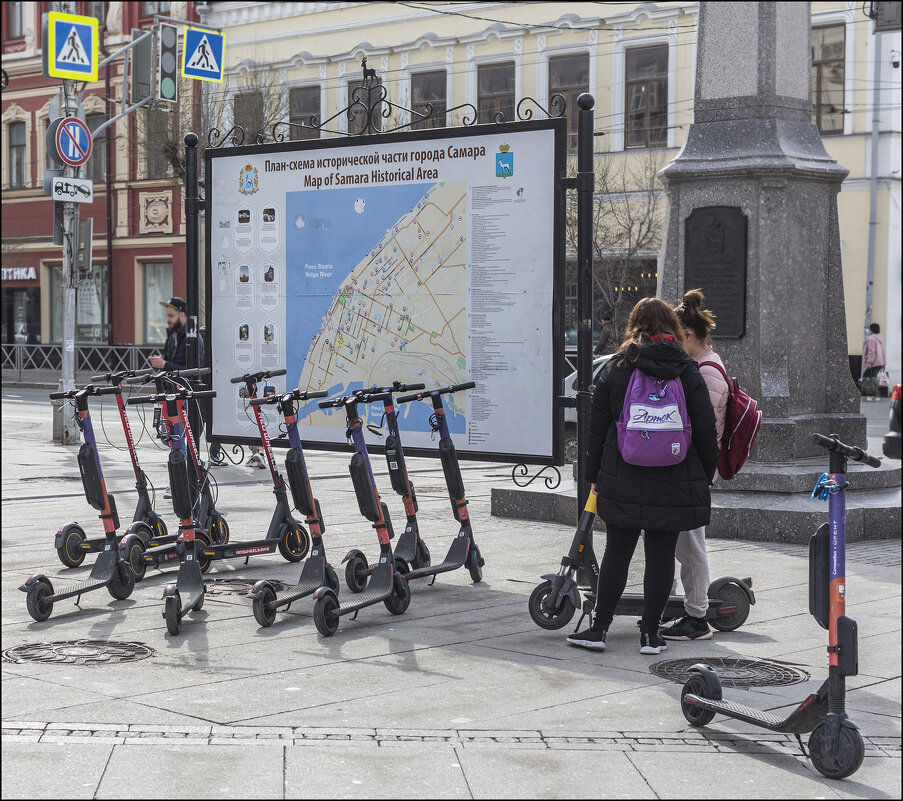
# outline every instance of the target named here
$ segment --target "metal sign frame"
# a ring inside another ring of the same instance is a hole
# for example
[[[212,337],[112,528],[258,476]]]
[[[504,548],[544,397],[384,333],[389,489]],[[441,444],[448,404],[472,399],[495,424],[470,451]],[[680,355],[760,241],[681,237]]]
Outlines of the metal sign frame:
[[[552,456],[484,451],[458,450],[459,457],[467,460],[517,462],[524,464],[559,465],[563,463],[563,406],[560,401],[564,351],[563,340],[563,295],[565,258],[566,140],[567,119],[561,115],[549,119],[485,124],[334,138],[219,148],[208,147],[205,152],[205,174],[210,186],[213,161],[218,158],[251,155],[294,153],[365,145],[371,147],[398,142],[409,143],[439,139],[506,134],[529,131],[550,130],[554,131],[553,178],[554,191],[552,305],[551,333],[552,385],[543,389],[550,394],[552,413]],[[214,339],[211,328],[217,323],[212,313],[212,226],[208,223],[205,232],[205,304],[209,365],[213,365]],[[215,415],[211,412],[207,427],[210,439],[218,444],[255,445],[260,442],[255,436],[217,435]],[[330,451],[346,451],[347,445],[335,442],[311,441],[306,447]],[[413,456],[435,456],[434,449],[405,447],[405,451]],[[288,447],[287,439],[272,439],[273,445]],[[382,446],[368,444],[368,449],[382,453]]]
[[[56,12],[47,12],[47,26],[44,50],[46,57],[45,69],[47,77],[92,82],[96,82],[98,78],[99,60],[98,56],[99,48],[99,22],[97,18]],[[85,26],[91,29],[91,43],[90,52],[85,54],[90,60],[89,68],[85,70],[74,70],[59,66],[56,61],[57,40],[56,31],[57,22],[68,25]]]

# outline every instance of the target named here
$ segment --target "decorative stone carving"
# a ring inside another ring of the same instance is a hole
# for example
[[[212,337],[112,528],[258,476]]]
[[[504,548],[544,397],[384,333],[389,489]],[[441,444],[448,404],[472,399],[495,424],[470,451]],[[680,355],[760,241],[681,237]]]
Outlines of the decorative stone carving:
[[[172,233],[173,224],[172,219],[172,197],[171,192],[139,192],[139,233],[164,233],[168,234]]]

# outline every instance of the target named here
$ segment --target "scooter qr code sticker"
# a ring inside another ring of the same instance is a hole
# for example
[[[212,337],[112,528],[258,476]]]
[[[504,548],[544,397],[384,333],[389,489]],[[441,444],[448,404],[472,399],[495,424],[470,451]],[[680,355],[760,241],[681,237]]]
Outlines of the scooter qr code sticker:
[[[398,463],[396,462],[390,462],[389,466],[391,470],[397,470],[398,468]]]

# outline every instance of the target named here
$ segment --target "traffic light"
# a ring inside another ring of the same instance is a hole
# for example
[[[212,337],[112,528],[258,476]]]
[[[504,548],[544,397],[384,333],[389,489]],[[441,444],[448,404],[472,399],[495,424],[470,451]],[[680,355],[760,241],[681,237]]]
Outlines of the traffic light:
[[[137,29],[132,29],[132,42],[142,36],[146,37],[132,48],[131,61],[131,103],[135,104],[145,99],[153,94],[155,74],[153,62],[153,35],[148,31]]]
[[[172,103],[177,103],[177,96],[179,72],[178,53],[178,27],[173,25],[161,24],[159,30],[159,78],[157,90],[157,100]]]

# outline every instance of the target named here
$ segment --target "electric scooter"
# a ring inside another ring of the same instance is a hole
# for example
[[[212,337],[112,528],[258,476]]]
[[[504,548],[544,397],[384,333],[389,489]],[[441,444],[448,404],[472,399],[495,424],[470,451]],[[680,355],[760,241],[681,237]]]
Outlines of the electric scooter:
[[[139,463],[137,451],[122,396],[121,385],[125,378],[151,374],[152,370],[137,371],[121,371],[92,377],[92,383],[109,382],[112,387],[103,394],[115,394],[116,402],[135,476],[138,499],[132,522],[118,539],[134,534],[142,539],[146,545],[152,541],[158,544],[174,541],[175,537],[169,535],[165,522],[155,511],[148,490],[148,480]],[[88,553],[102,552],[106,542],[105,538],[88,539],[83,529],[76,521],[60,528],[55,537],[55,545],[60,561],[68,567],[80,567]],[[125,553],[138,582],[145,576],[144,550],[136,543]]]
[[[87,579],[66,584],[60,589],[55,591],[51,580],[45,574],[33,574],[18,589],[27,593],[26,602],[29,613],[35,621],[44,621],[50,617],[55,602],[77,596],[75,604],[79,604],[82,594],[107,587],[113,598],[120,600],[130,597],[135,585],[135,575],[118,547],[116,532],[120,524],[114,496],[107,490],[101,467],[95,436],[88,406],[88,398],[93,395],[112,394],[116,390],[112,387],[98,388],[90,384],[80,389],[51,393],[49,398],[73,400],[76,408],[76,420],[85,437],[77,456],[86,499],[93,508],[99,511],[105,534],[102,548]]]
[[[367,588],[350,604],[341,607],[335,590],[327,586],[321,587],[312,595],[315,601],[314,618],[318,631],[324,636],[332,636],[337,632],[341,616],[353,613],[353,621],[361,608],[383,602],[390,613],[398,615],[407,611],[411,597],[409,585],[395,569],[393,552],[390,541],[394,536],[387,506],[380,499],[375,483],[363,433],[363,424],[358,415],[358,404],[381,399],[374,396],[354,394],[318,403],[320,408],[345,408],[348,426],[346,433],[355,450],[349,468],[361,514],[373,523],[380,545],[379,562],[373,569]]]
[[[154,382],[157,394],[150,396],[142,396],[141,402],[148,402],[147,397],[155,398],[160,405],[154,411],[154,427],[159,439],[170,446],[170,451],[181,450],[186,430],[177,412],[176,406],[166,400],[172,392],[191,388],[188,379],[206,376],[211,372],[210,368],[194,368],[184,370],[156,372],[125,379],[127,384]],[[198,454],[189,454],[191,465],[188,470],[193,486],[193,493],[197,500],[193,505],[197,531],[197,539],[205,545],[228,543],[229,539],[229,528],[223,514],[216,509],[208,472],[201,462]],[[173,537],[164,542],[154,538],[148,542],[134,534],[128,534],[123,540],[120,547],[131,552],[137,540],[144,551],[142,558],[145,568],[177,563],[180,559],[176,547],[177,538]],[[209,560],[201,559],[204,572],[209,568]],[[136,403],[131,397],[126,403]],[[197,394],[190,397],[204,397]]]
[[[581,597],[578,585],[578,571],[584,571],[592,589],[582,598],[582,613],[574,631],[579,630],[584,618],[592,620],[599,577],[599,566],[592,547],[592,531],[597,511],[597,495],[590,492],[568,553],[562,558],[558,573],[542,575],[543,580],[534,590],[529,599],[529,613],[534,623],[544,629],[555,630],[566,626],[572,619],[577,608],[581,608]],[[718,631],[732,631],[738,628],[747,620],[751,606],[755,601],[751,578],[721,577],[711,583],[708,590],[709,602],[706,619]],[[643,594],[624,593],[614,610],[616,615],[642,615],[644,610]],[[682,596],[670,595],[663,614],[663,622],[680,617],[684,614],[684,600]]]
[[[812,435],[812,441],[829,451],[829,472],[820,476],[812,495],[829,501],[829,522],[820,525],[809,541],[809,611],[821,627],[828,630],[828,677],[817,692],[811,694],[785,718],[742,704],[722,699],[722,688],[716,672],[708,664],[695,664],[690,669],[691,675],[684,685],[681,696],[681,709],[687,721],[695,727],[710,724],[716,713],[776,732],[795,734],[805,756],[800,734],[809,732],[809,757],[817,770],[828,778],[839,779],[852,775],[860,766],[864,757],[864,743],[858,728],[848,717],[845,708],[845,679],[858,673],[857,623],[845,615],[846,584],[845,567],[845,490],[849,485],[846,476],[848,458],[875,468],[880,467],[882,461],[860,448],[844,444],[833,434],[828,437],[816,433]]]
[[[185,387],[177,387],[162,395],[129,397],[128,404],[165,402],[167,419],[178,419],[179,427],[174,429],[177,447],[171,448],[168,459],[168,471],[174,511],[180,522],[177,542],[172,546],[160,546],[174,549],[180,561],[176,584],[170,583],[164,589],[164,616],[170,635],[179,634],[181,620],[187,612],[200,610],[203,606],[205,589],[199,555],[202,544],[195,540],[195,507],[200,499],[197,492],[197,482],[189,479],[185,452],[181,447],[181,439],[184,434],[189,455],[200,473],[200,458],[185,406],[186,401],[216,397],[216,392],[212,390],[198,391]]]
[[[418,508],[414,487],[408,476],[397,415],[393,404],[392,393],[423,389],[423,384],[404,385],[396,380],[391,387],[372,387],[367,390],[356,390],[352,393],[362,398],[368,396],[382,398],[384,409],[383,418],[387,425],[388,433],[385,444],[385,453],[393,490],[403,498],[406,515],[406,526],[393,550],[396,565],[402,573],[408,572],[408,563],[417,568],[430,566],[431,556],[427,544],[421,539],[416,515]],[[363,591],[373,570],[362,551],[358,549],[351,549],[344,558],[346,583],[352,592],[358,593]],[[367,425],[369,430],[378,436],[382,436],[378,426]]]
[[[296,389],[279,397],[254,398],[250,402],[257,415],[262,415],[261,406],[276,403],[284,419],[290,445],[285,462],[287,476],[295,508],[305,515],[311,538],[310,554],[306,560],[298,584],[278,590],[274,587],[272,581],[265,579],[257,581],[248,595],[253,601],[254,616],[261,626],[269,628],[275,621],[277,611],[283,606],[287,612],[293,603],[313,593],[322,586],[328,586],[338,593],[339,581],[334,568],[328,563],[322,541],[322,535],[325,529],[319,502],[313,495],[309,479],[296,417],[298,403],[328,396],[327,391],[303,391]]]
[[[482,581],[482,568],[485,563],[474,540],[458,458],[449,430],[442,395],[475,388],[474,381],[399,397],[398,404],[430,398],[433,408],[430,424],[433,432],[438,432],[440,437],[438,449],[454,518],[460,525],[459,533],[454,539],[444,560],[439,565],[415,567],[411,571],[404,562],[397,567],[407,581],[432,575],[430,586],[435,583],[436,575],[466,566],[474,583]]]

